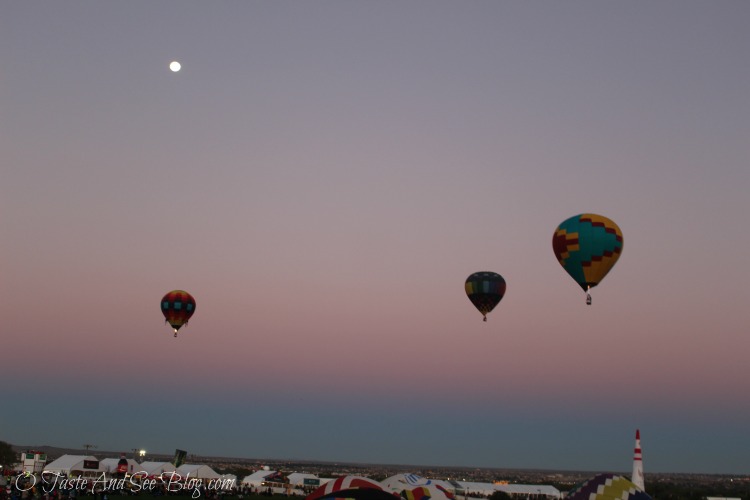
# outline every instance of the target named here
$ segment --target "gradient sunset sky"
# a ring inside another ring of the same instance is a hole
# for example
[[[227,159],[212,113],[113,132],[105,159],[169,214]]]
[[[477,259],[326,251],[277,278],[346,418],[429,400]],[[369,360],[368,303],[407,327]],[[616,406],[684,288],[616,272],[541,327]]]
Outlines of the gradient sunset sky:
[[[171,452],[178,447],[198,455],[412,464],[630,471],[636,427],[641,429],[645,471],[750,473],[750,339],[750,91],[750,2],[742,1],[310,1],[114,1],[19,2],[0,2],[0,130],[0,439],[15,444]],[[613,218],[625,234],[622,257],[585,306],[584,293],[559,265],[551,249],[552,233],[562,220],[587,211]],[[504,275],[507,294],[485,324],[464,293],[465,277],[484,269]],[[170,289],[187,289],[197,300],[197,312],[176,340],[162,318],[158,301]],[[183,63],[179,74],[167,68],[173,59]]]

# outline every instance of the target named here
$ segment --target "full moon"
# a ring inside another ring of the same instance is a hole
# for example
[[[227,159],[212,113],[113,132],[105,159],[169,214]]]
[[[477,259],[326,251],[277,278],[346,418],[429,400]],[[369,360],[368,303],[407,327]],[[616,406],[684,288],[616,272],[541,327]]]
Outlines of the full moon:
[[[176,72],[180,71],[181,67],[181,65],[178,61],[174,61],[170,63],[169,67],[172,72]]]

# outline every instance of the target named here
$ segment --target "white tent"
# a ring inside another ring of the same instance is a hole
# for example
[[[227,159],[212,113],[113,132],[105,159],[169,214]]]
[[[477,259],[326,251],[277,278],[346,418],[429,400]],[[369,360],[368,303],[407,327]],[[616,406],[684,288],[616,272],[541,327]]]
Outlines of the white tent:
[[[244,477],[242,481],[242,485],[244,485],[256,487],[260,487],[267,477],[277,474],[277,471],[263,470],[259,470],[250,475]]]
[[[97,476],[102,472],[106,472],[97,458],[93,456],[71,455],[64,455],[45,466],[44,471],[47,472],[64,474],[68,476]]]
[[[538,498],[542,497],[559,499],[562,498],[561,492],[554,487],[549,485],[535,485],[513,484],[504,484],[500,485],[496,485],[496,489],[506,493],[514,497],[518,496],[522,498]]]
[[[183,479],[189,478],[208,479],[217,479],[221,476],[207,465],[195,464],[184,464],[175,470]]]
[[[171,472],[175,471],[175,465],[169,462],[162,462],[146,461],[138,465],[137,472],[144,472],[148,476],[159,476],[165,472]]]
[[[497,490],[497,485],[490,483],[471,482],[461,481],[456,481],[460,489],[457,493],[462,497],[465,495],[471,497],[482,497],[480,496],[489,497]]]
[[[287,479],[292,486],[293,487],[304,487],[304,480],[307,479],[318,480],[318,485],[322,484],[319,477],[313,474],[307,473],[299,473],[295,472],[288,475]]]
[[[468,482],[458,481],[457,483],[463,488],[463,492],[459,496],[460,499],[465,495],[469,497],[487,497],[492,495],[496,491],[501,491],[515,497],[525,498],[529,497],[534,498],[544,497],[549,498],[562,498],[561,492],[554,487],[549,485],[502,484]]]

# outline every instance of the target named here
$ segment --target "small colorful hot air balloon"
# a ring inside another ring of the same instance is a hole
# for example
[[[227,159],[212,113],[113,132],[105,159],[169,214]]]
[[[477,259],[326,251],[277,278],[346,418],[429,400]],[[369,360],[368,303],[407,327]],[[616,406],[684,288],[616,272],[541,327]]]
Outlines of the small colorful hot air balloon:
[[[195,311],[196,305],[194,298],[188,292],[181,290],[174,290],[167,293],[161,300],[161,309],[166,321],[174,329],[174,337],[177,337],[177,333],[180,328],[187,323]]]
[[[598,285],[619,259],[623,246],[623,236],[619,227],[611,220],[603,216],[589,213],[574,216],[562,222],[555,231],[552,242],[553,250],[559,262],[565,270],[579,285],[587,293],[587,304],[591,304],[590,289]]]
[[[472,273],[466,280],[465,285],[465,290],[470,300],[483,316],[483,321],[487,321],[486,315],[494,309],[504,296],[506,289],[506,283],[503,277],[496,273],[487,271]]]

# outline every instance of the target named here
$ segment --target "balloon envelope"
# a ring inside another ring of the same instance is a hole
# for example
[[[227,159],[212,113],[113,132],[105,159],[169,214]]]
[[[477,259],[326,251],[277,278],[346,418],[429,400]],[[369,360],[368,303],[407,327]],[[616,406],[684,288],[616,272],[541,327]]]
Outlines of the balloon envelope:
[[[564,498],[574,500],[652,500],[652,497],[647,494],[633,483],[627,479],[618,475],[609,473],[597,475],[580,485]]]
[[[318,497],[321,500],[401,500],[401,497],[382,490],[367,488],[350,488],[352,489],[340,490]]]
[[[401,492],[401,497],[406,500],[455,500],[455,495],[446,489],[437,484],[428,484],[430,485],[418,486],[415,488],[405,490]]]
[[[332,480],[322,485],[307,496],[305,500],[326,500],[335,498],[365,500],[375,500],[385,498],[393,498],[392,494],[385,492],[381,484],[371,479],[362,476],[350,475],[346,475]]]
[[[623,237],[620,228],[611,220],[603,216],[589,213],[574,216],[562,222],[555,231],[552,242],[553,250],[559,262],[568,274],[586,291],[595,286],[603,279],[612,268],[620,257],[623,246]]]
[[[401,473],[389,477],[380,482],[382,483],[384,490],[395,493],[399,493],[407,489],[412,489],[418,486],[423,486],[433,484],[432,480],[413,473]]]
[[[161,310],[166,320],[172,327],[176,336],[179,329],[186,324],[194,313],[196,308],[195,300],[188,292],[181,290],[174,290],[167,293],[161,300]]]
[[[506,283],[503,277],[496,273],[487,271],[472,273],[465,281],[465,290],[469,299],[484,317],[486,322],[486,315],[494,309],[504,296],[506,289]]]

